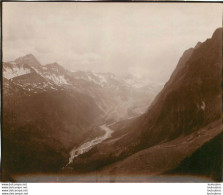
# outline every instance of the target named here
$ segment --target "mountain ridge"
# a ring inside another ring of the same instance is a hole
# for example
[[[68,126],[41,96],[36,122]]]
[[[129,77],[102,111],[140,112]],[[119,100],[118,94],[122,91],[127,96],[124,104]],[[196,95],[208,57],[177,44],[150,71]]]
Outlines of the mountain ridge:
[[[222,93],[221,89],[222,77],[221,73],[222,67],[222,27],[214,32],[212,38],[207,40],[194,49],[189,49],[189,54],[184,52],[184,56],[180,59],[176,68],[169,80],[165,85],[163,89],[157,96],[147,111],[129,124],[123,125],[121,133],[114,133],[113,137],[106,142],[100,144],[84,155],[74,160],[72,168],[76,171],[80,170],[85,171],[86,166],[88,171],[102,168],[102,167],[116,162],[119,164],[127,158],[141,150],[148,149],[181,137],[186,137],[199,131],[207,125],[211,123],[222,119],[221,101]],[[133,170],[138,167],[133,163],[138,160],[134,158],[129,162]],[[218,133],[222,132],[222,126],[219,122],[215,124],[219,127]],[[114,174],[119,174],[120,169],[115,166]],[[123,174],[131,174],[131,170],[124,169]],[[207,130],[207,135],[213,138],[211,134]],[[194,152],[188,144],[188,150]],[[115,139],[122,136],[124,136],[117,140]]]
[[[42,93],[48,90],[58,90],[62,88],[68,88],[85,94],[94,98],[100,108],[103,112],[107,113],[106,119],[107,121],[124,119],[128,116],[137,115],[141,113],[145,110],[143,107],[150,102],[160,89],[161,86],[154,83],[150,83],[146,84],[143,80],[139,80],[132,76],[126,80],[125,78],[115,76],[113,73],[96,73],[89,71],[81,71],[71,72],[56,62],[44,65],[41,65],[32,54],[29,54],[19,58],[12,62],[7,62],[3,63],[3,77],[4,77],[12,81],[15,85],[18,84],[25,90],[31,91],[34,93]],[[40,83],[33,82],[31,78],[25,82],[24,78],[28,78],[31,72],[35,79],[37,76],[41,79]],[[113,111],[112,111],[115,105],[117,114],[123,108],[125,110],[119,114],[120,116],[115,117]],[[146,98],[141,98],[142,95],[149,96]],[[127,113],[133,113],[130,115]]]
[[[3,169],[11,173],[44,172],[48,170],[54,172],[82,175],[83,173],[96,174],[96,176],[111,175],[117,177],[121,175],[140,175],[147,174],[152,176],[164,174],[168,172],[183,170],[185,174],[194,174],[185,169],[185,164],[192,166],[197,163],[197,155],[206,158],[205,151],[210,151],[208,146],[213,147],[212,140],[217,139],[223,130],[222,121],[222,27],[213,32],[212,37],[190,49],[184,52],[170,78],[159,93],[151,86],[138,87],[138,80],[134,81],[130,76],[121,79],[112,74],[90,72],[86,71],[71,72],[61,68],[59,64],[53,63],[43,66],[38,66],[34,56],[30,54],[20,58],[16,62],[8,63],[3,63],[3,72],[9,79],[3,77],[3,146],[8,149],[3,152]],[[86,152],[80,152],[66,168],[62,170],[69,158],[69,152],[101,136],[103,132],[98,127],[102,125],[112,132],[112,136],[96,145]],[[221,173],[216,173],[216,164],[210,163],[208,168],[213,174],[203,171],[204,175],[213,179],[222,177]],[[30,166],[24,167],[24,161]]]

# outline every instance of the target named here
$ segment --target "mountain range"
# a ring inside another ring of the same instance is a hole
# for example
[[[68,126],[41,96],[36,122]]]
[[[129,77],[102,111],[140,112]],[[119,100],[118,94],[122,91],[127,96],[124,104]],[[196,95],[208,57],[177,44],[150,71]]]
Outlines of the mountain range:
[[[35,57],[31,54],[19,58],[11,62],[3,62],[3,149],[2,153],[3,159],[3,174],[5,178],[9,175],[29,173],[54,172],[66,174],[82,175],[89,174],[99,176],[112,176],[117,179],[123,176],[135,175],[139,176],[148,175],[152,176],[180,174],[201,175],[217,181],[222,181],[222,162],[221,153],[215,151],[222,151],[222,33],[222,27],[213,32],[212,37],[190,49],[184,52],[170,78],[164,86],[136,78],[130,75],[119,77],[111,73],[96,73],[88,71],[80,71],[72,72],[55,63],[45,65],[41,65]],[[104,133],[103,128],[113,132],[104,140],[99,139]],[[92,147],[86,148],[90,143]],[[72,160],[70,154],[74,154]],[[211,157],[215,162],[211,161]]]
[[[137,116],[146,110],[147,106],[163,85],[147,83],[130,75],[122,77],[118,77],[111,73],[95,73],[88,71],[80,71],[72,72],[67,70],[57,63],[53,63],[45,65],[41,65],[32,53],[9,62],[3,62],[3,149],[4,147],[3,156],[3,170],[7,170],[10,172],[31,172],[36,170],[41,171],[54,171],[59,169],[64,166],[69,158],[69,151],[74,147],[103,134],[98,125],[104,123],[111,123],[124,119]],[[54,167],[50,164],[55,161]]]
[[[76,91],[87,95],[93,98],[101,111],[105,113],[107,120],[112,120],[116,121],[131,116],[137,115],[142,113],[162,87],[162,84],[158,84],[150,82],[146,82],[131,75],[127,75],[122,77],[118,77],[111,73],[96,73],[88,71],[80,71],[72,72],[67,70],[57,63],[53,63],[44,65],[41,65],[38,61],[31,53],[27,55],[16,59],[14,61],[3,63],[3,78],[8,80],[30,94],[35,94],[48,91],[63,90],[67,89]]]
[[[72,169],[78,172],[86,172],[98,170],[97,175],[112,175],[117,178],[124,175],[159,175],[178,168],[179,164],[186,158],[190,159],[190,155],[196,155],[196,151],[205,144],[219,135],[217,146],[222,148],[222,117],[222,50],[222,27],[216,30],[211,38],[202,43],[198,43],[196,46],[185,51],[179,61],[172,75],[161,91],[156,97],[146,112],[140,116],[129,121],[111,126],[111,129],[117,129],[113,134],[113,136],[97,146],[89,152],[74,159]],[[219,181],[222,180],[222,168],[221,153],[216,154],[218,167],[214,167],[210,160],[205,160],[205,158],[212,158],[212,148],[207,155],[200,156],[199,163],[194,164],[193,171],[184,170],[184,174],[195,174],[199,172],[199,165],[204,161],[210,162],[204,166],[205,170],[200,171],[203,175]]]

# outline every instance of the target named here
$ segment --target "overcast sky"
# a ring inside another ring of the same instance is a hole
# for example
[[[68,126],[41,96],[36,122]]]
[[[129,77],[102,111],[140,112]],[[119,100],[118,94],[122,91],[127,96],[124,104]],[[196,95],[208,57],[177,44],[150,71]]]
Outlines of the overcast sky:
[[[126,74],[130,73],[139,77],[145,75],[152,80],[164,82],[168,79],[184,50],[195,46],[198,41],[204,41],[211,36],[216,28],[222,26],[222,4],[195,3],[189,4],[182,3],[178,4],[172,3],[66,3],[49,3],[44,2],[40,3],[17,3],[13,2],[9,3],[3,2],[3,60],[8,61],[13,60],[18,57],[31,53],[37,57],[41,64],[56,62],[71,70],[91,70],[97,72],[112,72],[118,74]]]

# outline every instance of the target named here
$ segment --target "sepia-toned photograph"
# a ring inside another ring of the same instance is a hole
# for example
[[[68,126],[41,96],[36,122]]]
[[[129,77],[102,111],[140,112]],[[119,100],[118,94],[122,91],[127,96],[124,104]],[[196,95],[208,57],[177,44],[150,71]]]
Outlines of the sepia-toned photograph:
[[[2,2],[2,97],[1,162],[1,181],[6,182],[41,182],[130,183],[134,182],[161,183],[203,183],[222,182],[222,144],[223,140],[222,109],[222,3],[182,3],[78,2]]]

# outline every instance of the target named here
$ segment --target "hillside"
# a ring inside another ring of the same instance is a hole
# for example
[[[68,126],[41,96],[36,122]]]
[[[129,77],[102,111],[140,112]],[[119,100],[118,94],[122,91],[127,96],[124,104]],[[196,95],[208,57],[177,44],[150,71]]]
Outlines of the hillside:
[[[75,159],[73,163],[73,169],[76,171],[82,171],[84,172],[101,168],[106,165],[119,161],[121,161],[107,169],[109,173],[118,174],[134,174],[136,169],[137,174],[154,173],[167,170],[173,168],[185,158],[190,155],[209,140],[213,138],[222,131],[221,119],[222,115],[221,87],[222,77],[221,73],[222,67],[221,49],[222,47],[222,28],[216,30],[211,38],[184,53],[171,77],[162,90],[158,95],[149,108],[147,112],[138,118],[132,120],[131,125],[124,125],[120,132],[114,133],[112,137],[103,143],[97,146],[90,151]],[[158,150],[155,154],[153,148],[163,144],[171,145],[172,140],[186,142],[174,150],[170,146],[170,155],[162,156],[169,153],[165,150]],[[159,163],[170,161],[165,168],[154,169],[146,166],[148,151],[157,156],[149,160],[153,162]],[[205,132],[203,138],[202,136],[197,140],[194,135],[199,135],[203,128],[208,128]],[[148,150],[141,157],[139,162],[137,151]],[[192,147],[186,140],[192,135],[191,141]],[[174,160],[177,155],[180,161]],[[210,124],[214,124],[214,126],[208,127]],[[103,169],[102,173],[107,172]],[[180,154],[175,152],[179,150]],[[140,163],[143,168],[141,170]]]

